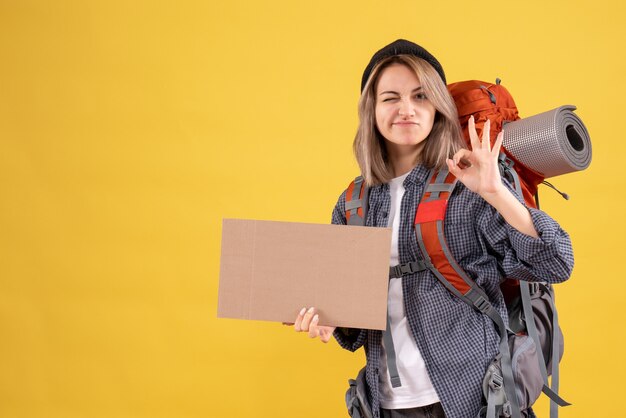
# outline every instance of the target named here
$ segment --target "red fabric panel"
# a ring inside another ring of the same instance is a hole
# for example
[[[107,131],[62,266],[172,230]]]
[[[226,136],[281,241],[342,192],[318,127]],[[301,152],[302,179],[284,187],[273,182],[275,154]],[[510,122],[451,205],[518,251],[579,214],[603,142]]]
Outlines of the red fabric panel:
[[[437,221],[422,223],[416,227],[420,228],[424,240],[424,244],[434,266],[452,285],[456,290],[465,295],[471,288],[456,272],[448,260],[444,252],[438,237],[437,230]]]
[[[444,219],[447,206],[447,200],[442,199],[428,202],[421,202],[418,206],[416,214],[414,223],[417,225],[418,224]]]

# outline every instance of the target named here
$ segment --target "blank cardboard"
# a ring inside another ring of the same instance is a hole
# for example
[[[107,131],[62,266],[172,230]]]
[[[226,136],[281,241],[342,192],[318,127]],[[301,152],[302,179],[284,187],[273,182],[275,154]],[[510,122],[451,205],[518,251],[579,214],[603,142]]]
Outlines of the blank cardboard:
[[[218,317],[286,322],[294,322],[301,308],[314,306],[319,314],[321,325],[384,330],[386,326],[387,299],[391,229],[353,226],[233,219],[223,219],[222,245],[218,302]]]

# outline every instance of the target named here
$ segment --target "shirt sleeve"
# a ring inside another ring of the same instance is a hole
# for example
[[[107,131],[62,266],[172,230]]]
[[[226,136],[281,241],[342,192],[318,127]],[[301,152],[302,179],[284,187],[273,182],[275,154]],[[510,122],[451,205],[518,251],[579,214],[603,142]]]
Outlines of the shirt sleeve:
[[[350,351],[355,351],[365,343],[367,331],[363,329],[345,328],[336,328],[333,334],[340,346]],[[346,192],[344,191],[340,196],[332,214],[332,218],[331,223],[337,225],[346,225],[347,223],[345,216],[345,196]]]
[[[558,283],[566,280],[570,277],[574,263],[573,250],[569,235],[560,227],[558,223],[543,211],[527,207],[521,198],[514,193],[518,199],[529,210],[533,224],[538,234],[538,239],[522,233],[507,223],[501,215],[489,204],[483,200],[481,210],[477,217],[478,221],[477,225],[478,231],[484,241],[488,251],[494,254],[497,258],[504,277],[530,281],[545,281],[551,283]],[[505,185],[512,191],[511,187],[505,180]]]

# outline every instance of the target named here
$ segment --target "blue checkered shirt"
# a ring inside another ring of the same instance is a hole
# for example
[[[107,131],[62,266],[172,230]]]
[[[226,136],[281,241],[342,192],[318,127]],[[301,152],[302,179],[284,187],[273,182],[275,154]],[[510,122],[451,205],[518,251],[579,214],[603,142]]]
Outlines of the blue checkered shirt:
[[[499,285],[504,277],[535,281],[560,282],[569,278],[573,265],[573,253],[569,236],[555,221],[542,211],[529,209],[539,238],[532,238],[512,228],[492,206],[458,182],[450,198],[444,224],[446,240],[454,257],[471,278],[485,291],[493,305],[508,324],[506,306]],[[444,409],[447,418],[476,418],[482,403],[482,382],[486,369],[498,351],[499,336],[491,319],[475,310],[444,288],[430,271],[422,271],[403,277],[402,281],[405,309],[411,333],[424,359],[428,373]],[[413,226],[414,216],[429,173],[427,168],[417,165],[403,182],[406,191],[401,202],[399,238],[398,244],[400,264],[417,260],[419,251]],[[382,331],[340,328],[335,331],[335,337],[343,348],[354,351],[364,345],[367,360],[366,375],[374,417],[379,418],[379,364],[381,355]],[[390,208],[390,193],[388,183],[370,188],[366,226],[387,227]],[[332,224],[345,224],[345,192],[340,196],[332,216]]]

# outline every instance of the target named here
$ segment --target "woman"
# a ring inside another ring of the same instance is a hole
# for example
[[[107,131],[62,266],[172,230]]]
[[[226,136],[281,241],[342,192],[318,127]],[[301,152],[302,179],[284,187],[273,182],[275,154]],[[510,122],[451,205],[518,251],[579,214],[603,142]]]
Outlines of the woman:
[[[505,321],[508,316],[499,284],[504,277],[559,282],[568,279],[573,265],[573,253],[568,235],[546,213],[525,207],[501,179],[497,164],[503,134],[498,136],[492,149],[489,140],[489,125],[485,126],[483,137],[479,139],[472,118],[469,123],[472,150],[464,149],[455,105],[446,88],[445,75],[438,61],[421,46],[399,39],[374,55],[363,76],[359,113],[360,121],[354,144],[354,151],[366,184],[370,187],[367,226],[392,227],[391,266],[417,260],[419,252],[413,227],[414,215],[431,169],[447,169],[460,180],[450,197],[445,220],[445,236],[453,256],[472,279],[482,288]],[[327,342],[333,334],[341,346],[352,351],[364,346],[367,360],[366,375],[374,417],[432,417],[465,418],[478,416],[482,400],[482,380],[489,364],[498,352],[499,337],[492,320],[451,294],[429,270],[390,280],[388,302],[390,328],[401,386],[392,384],[387,364],[392,353],[387,348],[380,331],[320,326],[314,308],[302,309],[294,325],[295,329]],[[345,224],[345,191],[340,197],[332,216],[333,224]]]

